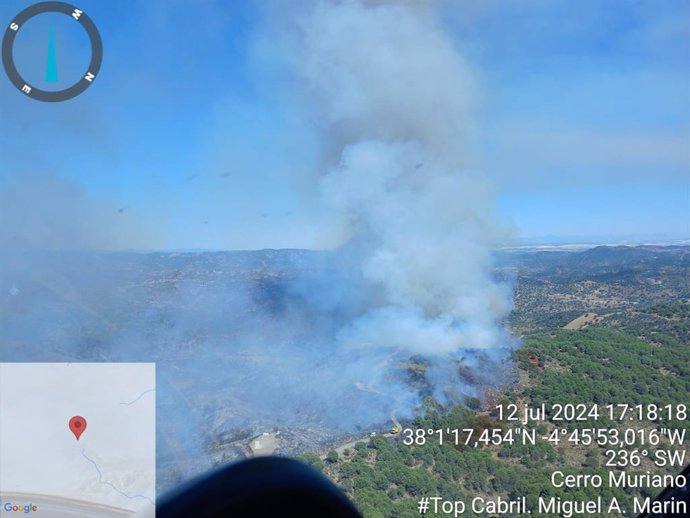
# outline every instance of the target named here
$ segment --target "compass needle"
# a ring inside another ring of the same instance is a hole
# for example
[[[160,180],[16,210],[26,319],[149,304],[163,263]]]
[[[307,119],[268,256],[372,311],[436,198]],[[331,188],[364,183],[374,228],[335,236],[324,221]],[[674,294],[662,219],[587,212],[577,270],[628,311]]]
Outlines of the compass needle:
[[[51,25],[50,29],[48,51],[47,57],[46,72],[46,82],[57,82],[58,80],[57,62],[55,50],[54,33],[53,27]]]

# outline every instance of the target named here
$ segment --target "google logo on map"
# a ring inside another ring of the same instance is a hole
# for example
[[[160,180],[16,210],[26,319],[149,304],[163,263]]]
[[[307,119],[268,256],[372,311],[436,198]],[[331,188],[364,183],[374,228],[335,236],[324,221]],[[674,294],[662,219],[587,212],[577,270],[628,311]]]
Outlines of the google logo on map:
[[[3,504],[2,509],[7,512],[22,512],[23,514],[27,514],[38,511],[38,507],[34,504],[28,504],[22,505],[12,504],[11,502],[7,502]]]

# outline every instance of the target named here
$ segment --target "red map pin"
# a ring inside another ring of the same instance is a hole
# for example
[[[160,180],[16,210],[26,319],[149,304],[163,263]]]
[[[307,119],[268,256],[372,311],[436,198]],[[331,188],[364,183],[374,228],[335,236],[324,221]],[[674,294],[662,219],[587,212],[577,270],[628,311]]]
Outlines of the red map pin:
[[[69,421],[69,427],[72,432],[75,436],[78,441],[80,437],[87,427],[87,423],[84,417],[78,416],[73,416]]]

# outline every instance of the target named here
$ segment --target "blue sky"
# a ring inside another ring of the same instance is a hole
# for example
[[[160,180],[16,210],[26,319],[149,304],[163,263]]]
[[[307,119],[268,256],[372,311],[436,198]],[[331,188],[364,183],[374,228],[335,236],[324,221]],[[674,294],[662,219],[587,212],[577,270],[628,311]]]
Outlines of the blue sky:
[[[3,211],[5,239],[46,240],[45,246],[94,246],[107,248],[240,249],[292,247],[321,248],[337,245],[341,239],[335,219],[318,201],[318,136],[295,104],[288,69],[267,43],[278,18],[298,2],[242,2],[163,0],[120,2],[84,1],[79,4],[99,26],[105,50],[102,72],[88,92],[66,103],[42,104],[20,94],[3,75],[0,79],[0,187],[15,208]],[[471,167],[483,172],[496,187],[499,210],[521,240],[644,237],[690,238],[690,3],[679,1],[516,1],[458,2],[440,1],[438,15],[479,78],[482,97],[472,141]],[[55,25],[58,65],[64,79],[84,60],[84,35],[63,21],[46,18],[25,31],[15,50],[21,72],[39,78],[45,66],[46,25]],[[3,26],[31,2],[0,0],[0,20]]]

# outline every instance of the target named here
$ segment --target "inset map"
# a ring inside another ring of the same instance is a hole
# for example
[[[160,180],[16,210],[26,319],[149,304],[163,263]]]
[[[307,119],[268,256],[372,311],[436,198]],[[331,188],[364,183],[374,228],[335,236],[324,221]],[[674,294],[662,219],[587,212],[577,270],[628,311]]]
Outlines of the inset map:
[[[155,509],[155,363],[0,363],[0,517],[24,514],[43,516],[126,517],[139,512],[153,517]]]

